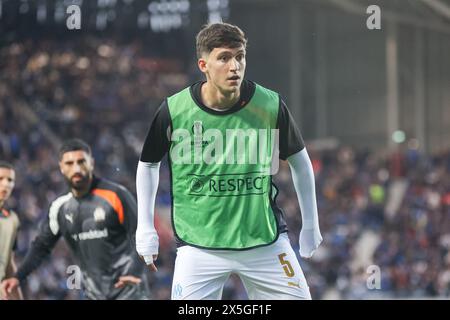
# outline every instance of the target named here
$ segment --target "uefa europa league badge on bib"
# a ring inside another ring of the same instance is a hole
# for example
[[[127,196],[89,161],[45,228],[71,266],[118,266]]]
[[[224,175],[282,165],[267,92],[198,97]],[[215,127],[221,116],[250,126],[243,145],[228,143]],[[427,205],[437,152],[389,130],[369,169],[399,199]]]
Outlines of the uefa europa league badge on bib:
[[[197,120],[196,122],[195,120],[192,128],[194,137],[194,146],[196,147],[200,147],[201,149],[203,142],[203,128],[202,121]]]

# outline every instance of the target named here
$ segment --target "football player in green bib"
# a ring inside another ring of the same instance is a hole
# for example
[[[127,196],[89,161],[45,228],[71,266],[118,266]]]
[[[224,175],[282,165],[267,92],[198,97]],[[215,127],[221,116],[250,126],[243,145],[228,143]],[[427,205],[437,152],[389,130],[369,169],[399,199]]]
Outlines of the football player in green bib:
[[[199,68],[207,80],[198,82],[167,98],[158,110],[148,132],[137,169],[138,225],[136,233],[136,249],[151,270],[156,271],[155,261],[158,254],[158,237],[154,224],[154,208],[159,179],[159,164],[166,153],[171,173],[172,223],[178,247],[172,287],[172,299],[221,299],[224,283],[232,273],[237,274],[242,280],[250,299],[311,299],[309,287],[287,236],[287,226],[281,209],[276,202],[278,191],[271,178],[277,172],[279,158],[289,163],[302,214],[302,228],[299,241],[300,255],[309,259],[322,241],[319,226],[315,193],[314,173],[299,130],[279,94],[244,78],[246,65],[246,39],[242,29],[228,23],[216,23],[204,27],[197,35],[196,42]]]

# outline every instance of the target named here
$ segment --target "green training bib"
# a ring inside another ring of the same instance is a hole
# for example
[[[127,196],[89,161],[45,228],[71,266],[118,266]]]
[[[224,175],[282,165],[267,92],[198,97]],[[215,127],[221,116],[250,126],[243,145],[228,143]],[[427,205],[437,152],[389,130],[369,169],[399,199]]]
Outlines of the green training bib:
[[[278,223],[272,207],[272,188],[271,171],[278,160],[278,134],[276,126],[279,107],[279,97],[276,93],[256,84],[255,93],[247,105],[233,113],[225,114],[214,114],[205,111],[194,102],[189,87],[168,98],[168,106],[172,124],[171,143],[169,158],[171,170],[172,196],[172,220],[175,233],[180,240],[195,246],[212,249],[247,249],[272,243],[278,238]]]

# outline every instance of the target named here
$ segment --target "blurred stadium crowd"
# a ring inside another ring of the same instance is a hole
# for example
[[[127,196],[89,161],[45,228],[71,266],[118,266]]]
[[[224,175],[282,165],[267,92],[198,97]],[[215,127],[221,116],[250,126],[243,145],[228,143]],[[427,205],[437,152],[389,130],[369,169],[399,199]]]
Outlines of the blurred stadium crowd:
[[[91,144],[96,162],[96,174],[123,184],[135,193],[135,171],[142,144],[154,112],[165,97],[195,81],[195,77],[179,60],[158,58],[146,50],[138,40],[124,44],[89,36],[76,41],[53,39],[10,43],[0,48],[0,158],[15,163],[17,175],[16,189],[7,204],[18,212],[21,222],[16,254],[20,263],[37,231],[38,224],[47,213],[49,203],[67,189],[58,169],[56,147],[58,142],[65,138],[79,137]],[[324,241],[311,260],[300,260],[314,299],[335,299],[450,297],[450,152],[426,156],[414,143],[402,145],[395,150],[374,153],[370,150],[358,150],[345,146],[327,150],[316,150],[306,143],[315,169],[320,223]],[[157,273],[149,275],[154,299],[169,299],[176,250],[170,223],[170,186],[168,169],[165,162],[161,168],[160,183],[157,202],[157,228],[160,234],[160,253]],[[49,260],[27,279],[25,294],[27,299],[82,299],[82,291],[66,289],[67,266],[75,263],[61,240]],[[287,163],[283,163],[275,181],[281,190],[277,200],[284,210],[290,229],[290,236],[294,249],[298,249],[298,236],[301,226],[300,212]],[[226,283],[224,299],[246,299],[242,284],[235,276]],[[379,266],[381,273],[381,290],[369,290],[367,286],[367,268],[371,265]]]

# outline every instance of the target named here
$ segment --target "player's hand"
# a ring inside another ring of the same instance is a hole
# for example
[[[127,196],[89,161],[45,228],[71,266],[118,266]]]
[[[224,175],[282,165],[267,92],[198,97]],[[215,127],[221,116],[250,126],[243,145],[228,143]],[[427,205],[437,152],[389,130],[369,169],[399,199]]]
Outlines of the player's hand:
[[[141,279],[134,276],[128,275],[124,276],[119,277],[119,281],[115,283],[114,287],[117,288],[121,288],[127,285],[136,285],[141,283]]]
[[[19,287],[19,280],[16,278],[12,277],[4,280],[1,282],[0,289],[4,300],[9,300],[10,297],[13,291],[14,290]]]
[[[139,224],[136,233],[136,250],[139,256],[145,263],[150,270],[151,271],[156,273],[157,269],[154,262],[156,261],[158,256],[159,243],[159,239],[156,229],[147,230],[139,228]]]
[[[321,234],[319,228],[302,228],[299,241],[300,253],[301,257],[306,258],[311,258],[315,251],[319,246],[323,239]]]
[[[154,272],[158,271],[157,266],[156,268],[155,262],[157,259],[158,255],[156,253],[155,255],[147,256],[143,256],[139,255],[140,259],[146,264],[150,271]]]

